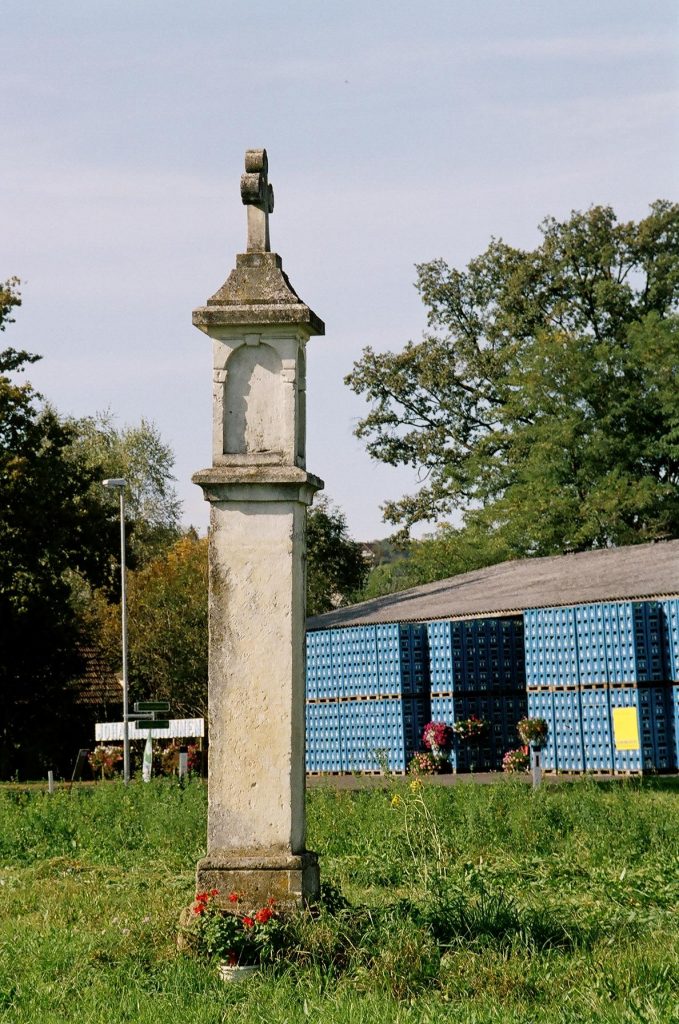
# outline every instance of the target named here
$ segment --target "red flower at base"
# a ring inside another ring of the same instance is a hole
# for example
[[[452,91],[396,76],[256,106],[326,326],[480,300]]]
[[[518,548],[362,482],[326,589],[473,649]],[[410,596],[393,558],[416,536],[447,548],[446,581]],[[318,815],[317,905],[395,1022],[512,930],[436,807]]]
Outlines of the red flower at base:
[[[235,891],[233,891],[229,893],[228,898],[230,902],[235,903],[239,901],[239,893]]]
[[[254,919],[248,916],[243,916],[243,923],[244,927],[249,928],[253,928],[255,923]]]
[[[206,892],[197,893],[195,899],[195,903],[193,907],[193,914],[200,915],[206,910],[208,902],[210,898],[210,894]]]
[[[268,907],[264,907],[258,911],[255,915],[255,920],[261,924],[265,924],[271,919],[273,915],[273,911]]]

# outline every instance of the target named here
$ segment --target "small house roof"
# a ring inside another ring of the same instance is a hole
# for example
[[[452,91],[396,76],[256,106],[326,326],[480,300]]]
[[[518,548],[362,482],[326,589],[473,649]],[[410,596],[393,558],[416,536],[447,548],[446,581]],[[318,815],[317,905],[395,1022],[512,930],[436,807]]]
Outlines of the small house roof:
[[[73,680],[71,685],[75,695],[75,703],[81,705],[99,709],[109,707],[116,707],[122,704],[122,689],[118,679],[107,663],[102,652],[94,645],[84,644],[79,647],[79,652],[83,665],[81,674]]]

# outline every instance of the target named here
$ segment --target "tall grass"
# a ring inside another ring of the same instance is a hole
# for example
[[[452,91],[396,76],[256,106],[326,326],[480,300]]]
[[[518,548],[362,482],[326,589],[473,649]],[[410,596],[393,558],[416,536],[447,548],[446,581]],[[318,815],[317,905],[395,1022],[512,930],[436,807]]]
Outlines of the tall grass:
[[[107,783],[70,790],[63,788],[51,795],[44,791],[11,786],[0,791],[0,862],[28,865],[53,857],[75,857],[96,865],[131,866],[147,861],[161,861],[169,868],[180,871],[202,854],[205,840],[205,787],[198,782],[180,786],[177,782],[157,780],[151,785],[134,784],[127,788],[119,783]]]
[[[212,967],[175,951],[178,912],[192,899],[195,863],[205,848],[205,787],[160,781],[126,789],[114,783],[54,794],[0,790],[0,1022],[111,1024],[262,1022],[295,1024],[307,1020],[341,1024],[456,1021],[462,1024],[581,1024],[673,1024],[679,1020],[679,789],[671,781],[602,786],[587,781],[531,791],[522,784],[417,788],[396,780],[384,790],[349,792],[325,788],[311,792],[308,801],[308,846],[320,852],[323,875],[338,887],[318,915],[300,919],[291,955],[242,988],[220,984]]]

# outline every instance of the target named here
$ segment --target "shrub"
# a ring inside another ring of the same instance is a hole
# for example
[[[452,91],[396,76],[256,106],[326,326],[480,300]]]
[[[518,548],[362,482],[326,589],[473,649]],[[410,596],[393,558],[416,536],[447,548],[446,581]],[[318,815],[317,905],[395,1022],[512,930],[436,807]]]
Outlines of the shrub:
[[[509,750],[504,754],[502,763],[503,771],[508,773],[528,771],[529,765],[529,754],[527,746]]]
[[[101,779],[108,778],[112,778],[114,774],[119,768],[123,760],[123,751],[121,747],[115,746],[98,745],[88,756],[88,761],[95,775],[101,775]]]
[[[525,745],[532,745],[537,748],[542,748],[546,745],[549,729],[547,721],[541,718],[530,718],[526,717],[517,722],[517,733]]]

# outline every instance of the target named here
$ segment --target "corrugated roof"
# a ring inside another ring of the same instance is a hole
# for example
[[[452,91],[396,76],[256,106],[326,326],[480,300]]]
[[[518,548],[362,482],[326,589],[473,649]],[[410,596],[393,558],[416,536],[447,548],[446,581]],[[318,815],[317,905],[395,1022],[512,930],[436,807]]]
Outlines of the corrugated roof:
[[[679,595],[679,540],[674,540],[555,556],[509,561],[316,616],[307,621],[308,630],[392,622],[422,621],[516,614],[527,608],[556,606],[605,601],[648,599]]]

